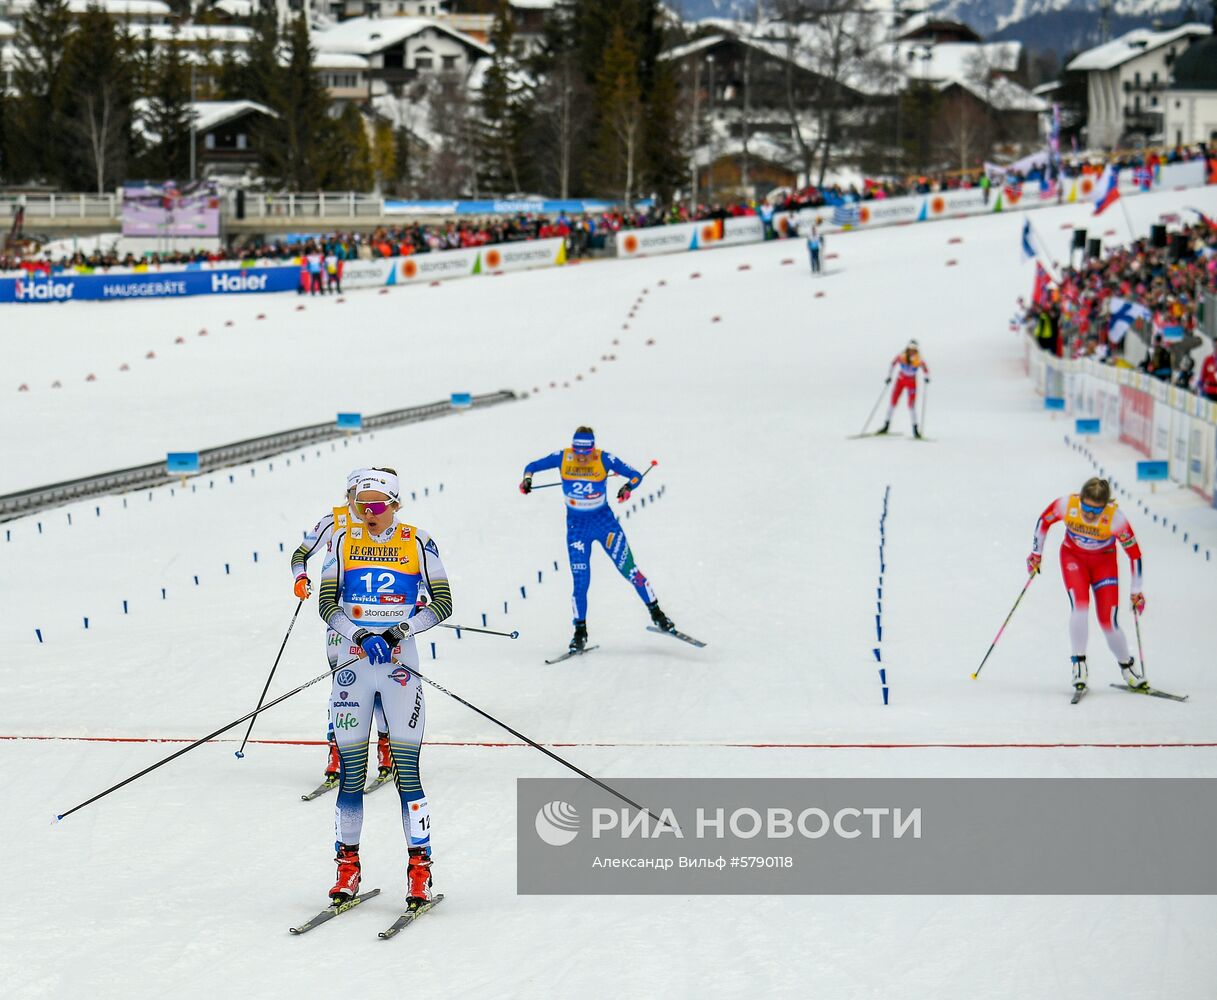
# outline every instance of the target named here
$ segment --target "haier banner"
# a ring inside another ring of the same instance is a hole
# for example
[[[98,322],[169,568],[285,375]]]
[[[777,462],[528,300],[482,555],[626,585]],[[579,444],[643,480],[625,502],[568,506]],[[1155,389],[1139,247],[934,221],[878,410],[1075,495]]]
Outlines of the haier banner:
[[[51,302],[177,297],[199,295],[257,293],[295,290],[299,280],[299,267],[294,265],[252,268],[238,268],[204,271],[180,271],[131,274],[62,274],[51,276],[0,278],[0,303]]]

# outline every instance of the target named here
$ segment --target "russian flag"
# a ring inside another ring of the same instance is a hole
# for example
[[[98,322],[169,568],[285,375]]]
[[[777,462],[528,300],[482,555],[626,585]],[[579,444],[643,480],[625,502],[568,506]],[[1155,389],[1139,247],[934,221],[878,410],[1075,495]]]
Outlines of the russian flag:
[[[1118,181],[1118,169],[1109,165],[1104,171],[1105,183],[1102,178],[1098,187],[1100,194],[1095,203],[1094,216],[1099,215],[1118,200],[1119,196]]]

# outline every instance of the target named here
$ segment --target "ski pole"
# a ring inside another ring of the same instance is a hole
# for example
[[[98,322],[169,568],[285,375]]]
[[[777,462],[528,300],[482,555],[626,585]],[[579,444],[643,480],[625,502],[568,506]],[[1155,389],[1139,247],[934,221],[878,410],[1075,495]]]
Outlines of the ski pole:
[[[306,682],[257,709],[235,720],[129,777],[56,816],[56,821],[60,821],[75,812],[155,770],[207,742],[323,680],[340,670],[357,662],[359,657],[353,658]]]
[[[557,487],[564,484],[560,481],[559,482],[549,483],[531,486],[531,490],[534,491],[545,488]],[[657,460],[652,460],[649,466],[640,476],[640,483],[658,463]],[[616,473],[610,473],[610,476],[616,476]]]
[[[260,710],[280,660],[297,618],[299,612],[304,602],[300,600],[293,614],[279,651],[275,659],[263,690],[260,696],[257,706]],[[244,757],[243,751],[252,731],[254,721],[251,717],[247,731],[239,749],[234,753],[239,760]]]
[[[921,411],[920,431],[924,437],[926,424],[926,412],[928,405],[928,387],[929,383],[928,380],[924,382],[922,389],[923,393],[923,399]]]
[[[636,809],[646,814],[657,822],[663,822],[648,809],[635,802],[620,792],[516,730],[487,712],[422,674],[418,670],[410,669],[420,680],[452,698],[534,748]]]
[[[1035,579],[1035,574],[1030,574],[1026,583],[1023,587],[1010,612],[1007,616],[980,665],[972,675],[972,679],[978,679],[980,673],[1012,617],[1015,611],[1021,602],[1031,583]]]
[[[1138,657],[1140,662],[1143,679],[1146,675],[1146,670],[1139,621],[1141,614],[1134,609],[1134,619],[1135,631],[1138,649]]]
[[[890,383],[890,375],[881,389],[880,393],[873,406],[859,435],[862,436],[866,434],[867,429],[877,410],[887,392],[887,387]]]
[[[437,623],[442,627],[459,631],[466,631],[510,638],[516,640],[519,636],[519,632],[514,630],[511,632],[505,632],[473,627],[463,626],[445,623]]]

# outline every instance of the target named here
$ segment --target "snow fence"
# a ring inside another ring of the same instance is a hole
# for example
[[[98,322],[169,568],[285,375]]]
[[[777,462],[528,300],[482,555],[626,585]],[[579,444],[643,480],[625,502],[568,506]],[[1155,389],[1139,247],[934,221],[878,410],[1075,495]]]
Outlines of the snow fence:
[[[1146,459],[1168,462],[1170,480],[1193,489],[1217,506],[1217,404],[1188,391],[1129,368],[1104,365],[1088,359],[1065,360],[1042,350],[1029,335],[1024,342],[1026,370],[1044,399],[1063,400],[1064,411],[1078,418],[1099,420],[1098,437],[1116,439],[1138,450]]]
[[[104,273],[80,272],[0,278],[0,303],[14,303],[119,300],[138,298],[167,298],[198,295],[222,295],[296,291],[300,286],[301,264],[298,260],[290,263],[212,266],[197,265],[179,269],[110,269]],[[412,256],[343,262],[342,284],[345,289],[393,286],[555,266],[565,263],[565,242],[560,237],[540,240],[434,252]]]

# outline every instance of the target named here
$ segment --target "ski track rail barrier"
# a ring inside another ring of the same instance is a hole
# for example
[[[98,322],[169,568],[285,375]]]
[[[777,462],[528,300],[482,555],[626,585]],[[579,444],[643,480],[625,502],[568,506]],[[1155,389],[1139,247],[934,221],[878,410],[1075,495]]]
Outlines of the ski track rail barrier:
[[[169,484],[180,477],[169,473],[163,461],[88,476],[0,496],[0,523],[40,510],[101,494],[121,493]],[[302,447],[347,436],[331,420],[199,451],[199,474],[275,456]],[[433,419],[455,412],[450,400],[436,402],[364,416],[362,428],[364,432]],[[513,401],[520,397],[509,390],[472,396],[472,408],[478,408]]]

